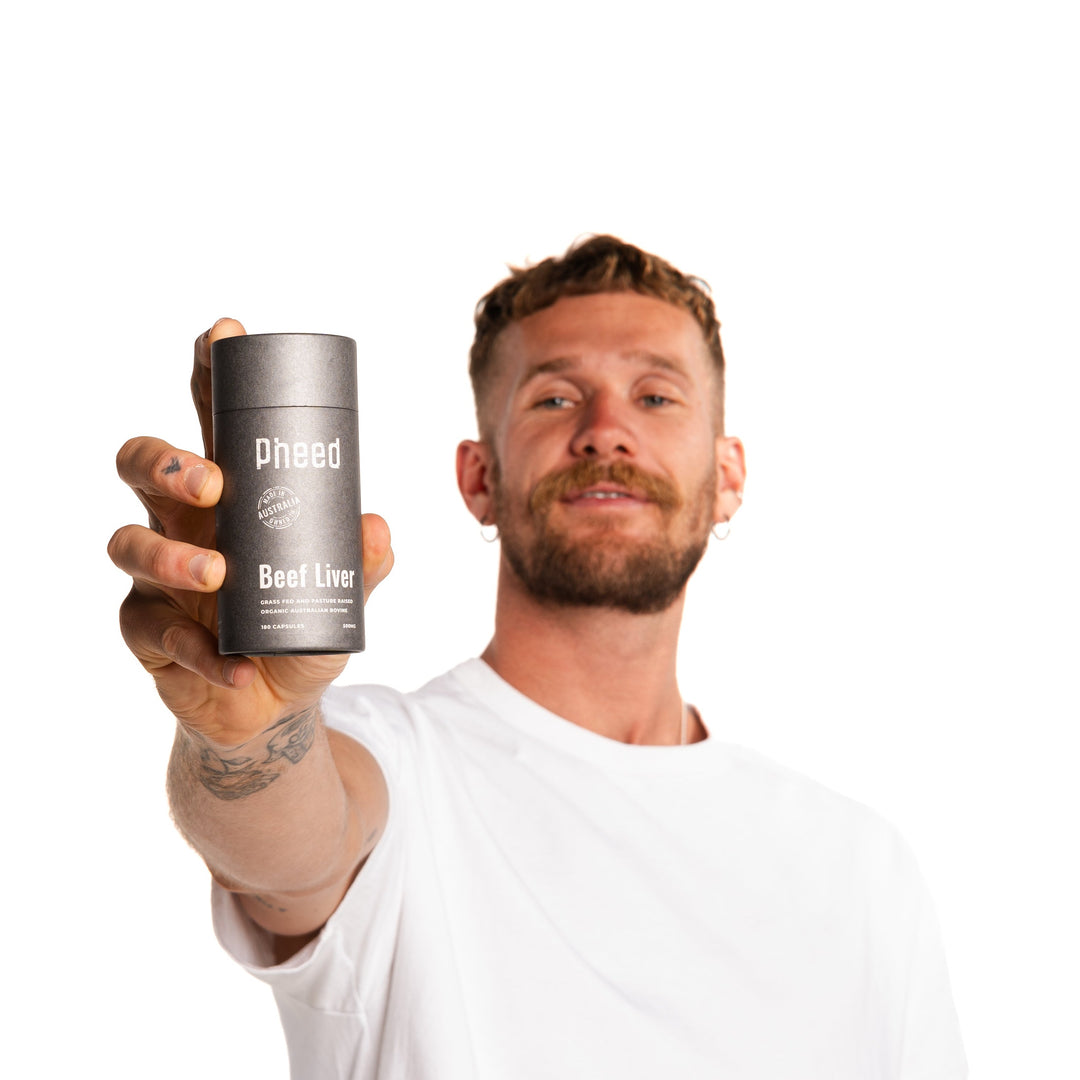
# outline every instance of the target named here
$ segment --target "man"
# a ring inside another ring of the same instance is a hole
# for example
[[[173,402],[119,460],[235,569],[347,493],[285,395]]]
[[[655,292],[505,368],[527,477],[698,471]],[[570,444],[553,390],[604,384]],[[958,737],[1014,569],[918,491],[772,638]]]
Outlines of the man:
[[[523,1078],[731,1077],[785,1080],[962,1077],[966,1072],[932,910],[910,855],[889,827],[868,811],[748,752],[719,743],[677,689],[674,658],[687,581],[716,527],[724,528],[739,508],[745,475],[743,446],[723,431],[723,355],[713,305],[702,285],[655,257],[610,237],[596,237],[501,282],[480,305],[471,361],[480,437],[458,447],[457,482],[470,512],[502,537],[495,631],[486,652],[411,695],[374,687],[331,688],[343,657],[221,658],[214,647],[214,596],[225,570],[213,540],[213,507],[222,488],[209,430],[209,341],[244,331],[225,319],[197,340],[193,386],[208,449],[205,459],[145,437],[125,444],[117,467],[151,512],[151,529],[129,526],[112,539],[111,557],[136,580],[121,616],[126,639],[179,721],[168,781],[175,820],[212,870],[218,935],[238,960],[274,987],[296,1077]],[[373,589],[393,564],[385,522],[364,517],[364,587]],[[302,755],[275,753],[273,739],[287,726]]]

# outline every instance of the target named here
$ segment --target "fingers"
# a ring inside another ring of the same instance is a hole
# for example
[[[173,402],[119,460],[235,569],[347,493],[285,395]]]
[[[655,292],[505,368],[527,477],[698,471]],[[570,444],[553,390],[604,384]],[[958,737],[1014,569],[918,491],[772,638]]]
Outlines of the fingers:
[[[239,657],[224,657],[218,654],[217,640],[207,628],[175,609],[164,598],[133,590],[121,606],[120,617],[121,629],[125,642],[147,670],[159,678],[166,674],[164,670],[174,665],[193,673],[214,686],[240,688],[250,685],[258,671],[250,659]]]
[[[136,580],[167,588],[186,591],[213,592],[220,588],[225,575],[225,561],[220,553],[183,542],[167,539],[151,529],[136,525],[127,525],[118,530],[109,541],[108,554],[115,565]]]
[[[374,514],[363,514],[361,524],[363,551],[363,570],[365,603],[376,586],[388,575],[394,564],[394,560],[389,527],[383,518]]]
[[[211,344],[215,341],[228,337],[244,335],[246,331],[241,323],[231,318],[221,318],[195,340],[194,359],[191,383],[191,391],[198,415],[204,444],[204,452],[208,458],[213,458],[213,432],[211,380]]]
[[[215,505],[221,493],[222,479],[220,470],[212,461],[174,447],[160,439],[145,436],[130,439],[121,448],[116,457],[117,470],[122,480],[142,495],[149,497],[162,497],[189,505],[207,507]]]

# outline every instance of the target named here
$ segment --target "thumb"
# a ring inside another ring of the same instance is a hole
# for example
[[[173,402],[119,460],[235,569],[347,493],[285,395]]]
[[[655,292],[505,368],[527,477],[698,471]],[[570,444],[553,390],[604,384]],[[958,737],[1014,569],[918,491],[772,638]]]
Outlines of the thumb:
[[[391,545],[390,530],[385,520],[377,514],[363,514],[361,520],[361,531],[363,554],[363,572],[365,605],[368,598],[377,585],[388,575],[394,564],[394,555]]]

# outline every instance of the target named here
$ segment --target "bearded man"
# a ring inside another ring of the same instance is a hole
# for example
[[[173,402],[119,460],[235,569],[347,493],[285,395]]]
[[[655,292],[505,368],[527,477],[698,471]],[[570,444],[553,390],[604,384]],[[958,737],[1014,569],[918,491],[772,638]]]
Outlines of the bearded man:
[[[295,1077],[406,1078],[769,1078],[773,1080],[913,1080],[967,1075],[933,910],[911,855],[892,829],[870,811],[717,737],[677,689],[676,650],[686,586],[715,529],[726,529],[742,501],[744,447],[723,429],[724,359],[713,303],[703,283],[617,238],[598,236],[505,279],[480,302],[470,364],[480,435],[457,448],[457,481],[469,511],[501,537],[495,632],[485,652],[409,695],[378,687],[332,687],[344,657],[221,658],[215,649],[213,599],[226,569],[214,547],[213,514],[222,479],[213,461],[143,437],[124,445],[117,466],[151,511],[154,528],[124,527],[111,540],[111,557],[136,580],[121,615],[125,637],[179,721],[168,781],[175,820],[212,871],[217,934],[240,963],[274,987]],[[384,521],[364,515],[364,588],[372,590],[394,562]],[[223,319],[197,341],[193,386],[207,431],[210,342],[244,330]],[[282,758],[267,747],[285,724],[307,752]],[[220,789],[225,760],[233,787]]]

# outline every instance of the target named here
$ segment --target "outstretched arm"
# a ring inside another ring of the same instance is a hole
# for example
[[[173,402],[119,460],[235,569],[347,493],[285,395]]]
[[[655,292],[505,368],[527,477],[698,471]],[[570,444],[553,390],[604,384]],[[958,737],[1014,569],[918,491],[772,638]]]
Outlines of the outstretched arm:
[[[210,343],[245,331],[238,322],[223,319],[196,340],[192,390],[203,433],[205,457],[146,436],[129,440],[116,457],[119,475],[135,491],[149,513],[149,526],[127,525],[116,532],[109,543],[110,558],[134,580],[120,613],[125,642],[149,673],[178,724],[169,773],[169,792],[174,819],[220,882],[239,895],[254,920],[276,934],[292,936],[315,932],[333,911],[382,832],[387,806],[385,782],[372,756],[358,744],[324,729],[318,707],[324,689],[345,668],[346,656],[221,657],[216,650],[216,593],[225,575],[224,557],[215,549],[214,507],[221,493],[221,473],[213,461],[210,389]],[[363,515],[365,599],[394,564],[388,529],[381,517]]]

